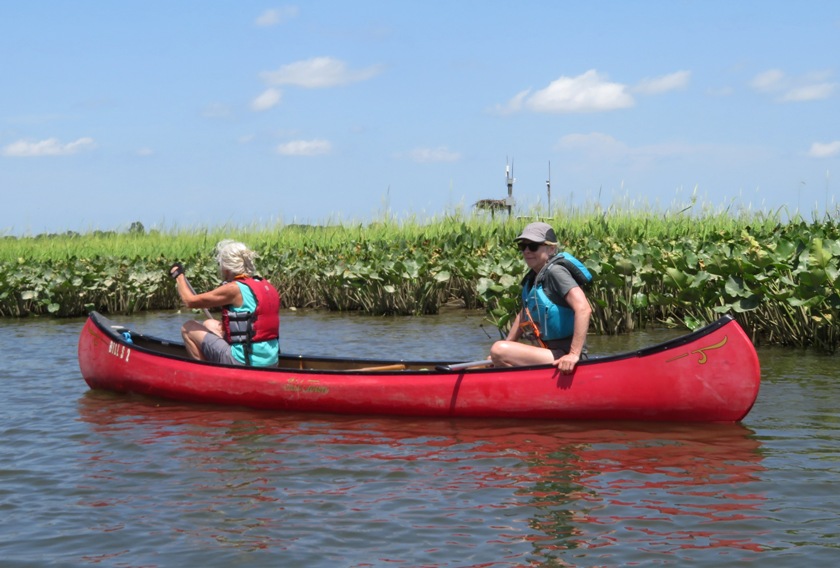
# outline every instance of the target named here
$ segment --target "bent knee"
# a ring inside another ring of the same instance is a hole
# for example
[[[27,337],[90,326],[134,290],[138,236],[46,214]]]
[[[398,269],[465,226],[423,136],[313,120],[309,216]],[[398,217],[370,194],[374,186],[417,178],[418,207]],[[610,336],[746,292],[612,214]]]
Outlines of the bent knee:
[[[503,353],[503,349],[504,348],[499,345],[504,342],[500,341],[497,341],[492,344],[492,345],[490,349],[490,356],[494,358],[498,356],[502,351]]]
[[[496,361],[504,359],[505,354],[509,353],[514,342],[506,340],[501,340],[495,342],[491,347],[490,351],[490,355],[493,360]]]
[[[200,330],[207,331],[203,324],[197,321],[193,320],[188,320],[181,326],[182,333],[189,333],[195,331]]]

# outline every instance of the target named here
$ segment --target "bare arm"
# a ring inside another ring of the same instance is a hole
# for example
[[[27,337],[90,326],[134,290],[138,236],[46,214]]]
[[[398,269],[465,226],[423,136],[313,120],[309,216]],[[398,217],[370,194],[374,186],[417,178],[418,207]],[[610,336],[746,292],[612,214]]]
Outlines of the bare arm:
[[[233,282],[224,284],[210,291],[199,294],[195,294],[190,288],[183,274],[180,274],[176,279],[178,293],[185,305],[189,308],[210,308],[228,305],[242,306],[242,296],[238,286]]]
[[[517,341],[521,336],[521,329],[520,325],[523,313],[522,309],[517,315],[511,325],[511,328],[506,338],[504,338],[508,341]]]
[[[570,373],[579,360],[583,349],[588,331],[591,314],[591,308],[584,292],[580,287],[575,287],[568,292],[565,298],[567,304],[571,307],[574,312],[574,323],[573,334],[569,353],[555,360],[554,364],[564,373]]]

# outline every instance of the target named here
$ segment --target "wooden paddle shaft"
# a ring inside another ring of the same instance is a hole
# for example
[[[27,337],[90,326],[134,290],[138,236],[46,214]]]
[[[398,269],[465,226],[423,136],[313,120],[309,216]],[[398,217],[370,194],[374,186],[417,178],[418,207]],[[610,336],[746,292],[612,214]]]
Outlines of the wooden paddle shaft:
[[[183,274],[185,283],[190,291],[194,294],[196,294],[195,291],[187,278],[185,274]],[[212,315],[207,308],[203,308],[203,311],[205,315],[208,319],[214,319]]]

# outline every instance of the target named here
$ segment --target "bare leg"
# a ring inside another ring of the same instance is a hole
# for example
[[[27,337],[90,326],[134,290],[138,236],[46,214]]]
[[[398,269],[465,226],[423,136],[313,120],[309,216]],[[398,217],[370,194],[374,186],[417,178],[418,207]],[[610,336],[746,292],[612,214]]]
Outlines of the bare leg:
[[[224,337],[224,332],[222,326],[222,322],[218,320],[212,319],[208,319],[203,322],[204,327],[210,332],[220,337]]]
[[[503,367],[542,364],[549,364],[554,362],[554,358],[550,350],[513,341],[502,340],[495,342],[491,348],[490,355],[495,367]]]
[[[204,360],[204,356],[201,352],[200,346],[206,335],[211,332],[202,323],[192,320],[184,323],[181,330],[181,334],[188,353],[193,359]]]

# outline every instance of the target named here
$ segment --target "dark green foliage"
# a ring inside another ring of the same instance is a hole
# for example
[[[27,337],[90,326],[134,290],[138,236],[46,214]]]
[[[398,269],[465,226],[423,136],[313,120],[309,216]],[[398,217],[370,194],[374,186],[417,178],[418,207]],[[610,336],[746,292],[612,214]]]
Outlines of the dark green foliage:
[[[564,248],[583,261],[595,278],[587,292],[593,307],[592,332],[614,335],[654,324],[695,327],[730,312],[758,342],[836,350],[840,341],[837,322],[840,300],[837,281],[840,270],[840,236],[834,220],[787,223],[674,223],[622,222],[600,215],[571,223],[553,222]],[[448,219],[428,226],[336,227],[288,226],[273,232],[238,236],[259,252],[258,269],[280,289],[284,306],[388,314],[434,314],[447,302],[485,310],[493,324],[505,329],[519,308],[519,283],[526,267],[512,241],[523,223],[504,222],[480,223]],[[0,316],[20,317],[35,313],[75,317],[93,308],[108,313],[179,307],[179,300],[167,271],[175,260],[183,263],[192,286],[199,292],[218,285],[218,271],[211,253],[216,238],[205,234],[169,253],[142,254],[144,239],[152,239],[146,249],[163,250],[165,236],[136,224],[129,229],[133,250],[124,242],[125,256],[91,253],[91,242],[84,243],[84,259],[67,252],[79,235],[66,235],[54,259],[44,253],[36,260],[24,260],[23,256],[0,261]]]

